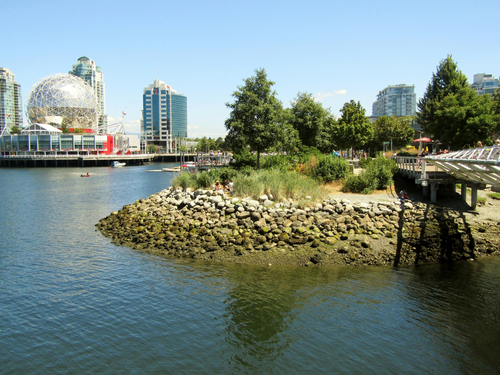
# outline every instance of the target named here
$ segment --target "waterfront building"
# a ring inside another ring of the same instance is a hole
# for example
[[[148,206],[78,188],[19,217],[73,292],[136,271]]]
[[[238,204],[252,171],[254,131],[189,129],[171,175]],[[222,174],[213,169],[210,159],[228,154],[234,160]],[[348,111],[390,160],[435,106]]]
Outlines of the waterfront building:
[[[34,85],[28,97],[27,106],[27,116],[30,126],[21,130],[20,134],[4,134],[0,139],[0,151],[1,155],[8,158],[25,156],[42,157],[75,157],[90,155],[108,155],[129,154],[128,140],[122,131],[110,134],[97,127],[100,110],[100,106],[92,88],[83,79],[71,74],[56,74],[44,78]]]
[[[493,94],[495,90],[499,88],[499,79],[494,78],[492,74],[479,73],[474,75],[474,81],[471,87],[475,90],[478,95]]]
[[[394,116],[403,117],[416,115],[416,99],[415,86],[412,86],[404,84],[400,84],[396,85],[390,85],[378,93],[377,100],[373,103],[372,110],[372,114],[371,118],[377,118],[384,115],[390,117]]]
[[[21,92],[21,88],[19,84],[15,82],[15,75],[8,69],[0,66],[0,136],[5,131],[7,131],[14,126],[22,129],[23,123],[22,99]]]
[[[92,88],[99,104],[100,108],[100,115],[98,121],[98,126],[104,129],[107,125],[106,102],[105,85],[102,72],[101,67],[96,65],[94,61],[84,56],[77,59],[77,64],[72,66],[72,70],[68,73],[79,77],[89,84]]]
[[[165,152],[173,152],[173,140],[176,138],[187,138],[187,97],[179,93],[164,82],[155,79],[153,84],[149,85],[143,91],[143,107],[141,125],[141,135],[142,147],[146,148],[150,143],[164,148]]]
[[[46,124],[34,124],[24,129],[18,134],[13,135],[9,134],[5,135],[0,138],[0,155],[69,155],[110,154],[113,148],[115,141],[113,136],[91,133],[76,134],[72,133],[64,133],[59,129],[53,126]]]

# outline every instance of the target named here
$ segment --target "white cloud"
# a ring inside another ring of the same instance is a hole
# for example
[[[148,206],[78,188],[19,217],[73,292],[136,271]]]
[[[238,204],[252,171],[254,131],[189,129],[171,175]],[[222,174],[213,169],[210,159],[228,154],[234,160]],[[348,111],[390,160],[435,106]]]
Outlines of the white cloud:
[[[324,99],[326,97],[333,96],[333,94],[331,93],[326,93],[318,92],[316,95],[315,99],[316,101],[320,101]]]
[[[327,92],[329,93],[318,92],[316,95],[315,100],[318,101],[322,101],[324,98],[333,96],[338,95],[344,95],[348,92],[347,91],[346,89],[342,89],[340,90],[334,91],[333,93]]]

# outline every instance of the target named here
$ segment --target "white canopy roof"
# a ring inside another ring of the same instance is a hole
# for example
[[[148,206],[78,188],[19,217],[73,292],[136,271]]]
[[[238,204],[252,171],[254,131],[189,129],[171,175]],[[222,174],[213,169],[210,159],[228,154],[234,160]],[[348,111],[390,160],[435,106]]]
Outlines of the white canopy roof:
[[[43,124],[35,123],[29,127],[22,130],[21,133],[38,134],[51,134],[62,133],[62,131],[58,129],[53,126],[47,124]]]

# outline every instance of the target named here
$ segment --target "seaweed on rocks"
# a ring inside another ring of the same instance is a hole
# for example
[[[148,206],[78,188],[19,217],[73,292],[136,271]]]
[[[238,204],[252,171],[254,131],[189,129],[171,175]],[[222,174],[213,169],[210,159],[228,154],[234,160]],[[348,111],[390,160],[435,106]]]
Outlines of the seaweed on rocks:
[[[208,190],[168,189],[130,204],[102,219],[95,226],[115,244],[169,257],[198,259],[211,261],[259,264],[320,265],[408,265],[462,260],[500,254],[497,226],[486,223],[477,228],[471,226],[459,212],[428,204],[418,203],[403,211],[399,201],[373,201],[369,203],[359,203],[331,196],[306,208],[299,208],[294,201],[273,202],[268,199],[257,201],[247,198],[239,198]]]

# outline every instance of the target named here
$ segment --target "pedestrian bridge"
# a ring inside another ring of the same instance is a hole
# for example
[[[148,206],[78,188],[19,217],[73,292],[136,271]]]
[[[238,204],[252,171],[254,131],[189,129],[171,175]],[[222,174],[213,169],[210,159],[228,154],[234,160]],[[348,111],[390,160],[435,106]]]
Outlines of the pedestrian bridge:
[[[395,157],[399,172],[404,176],[415,179],[415,184],[420,184],[423,188],[424,195],[428,195],[430,186],[430,200],[435,203],[437,200],[437,191],[440,185],[449,184],[461,184],[461,190],[462,198],[466,201],[467,187],[471,188],[471,207],[475,208],[477,204],[477,188],[486,188],[486,185],[491,185],[495,187],[500,187],[500,145],[464,150],[438,155],[431,155],[424,158],[416,157]]]
[[[474,183],[485,184],[490,184],[496,186],[500,186],[500,145],[495,146],[463,150],[445,154],[426,156],[425,159],[442,170],[458,179],[469,181]]]

